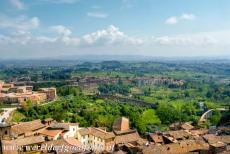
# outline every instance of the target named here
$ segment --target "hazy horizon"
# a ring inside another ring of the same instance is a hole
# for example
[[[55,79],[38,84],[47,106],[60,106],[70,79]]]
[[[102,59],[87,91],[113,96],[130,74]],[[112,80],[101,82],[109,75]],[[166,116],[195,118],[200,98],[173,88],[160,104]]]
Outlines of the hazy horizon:
[[[0,62],[7,61],[32,61],[73,61],[92,62],[112,61],[141,61],[163,61],[189,61],[213,61],[213,62],[217,61],[230,62],[230,56],[180,56],[182,57],[174,56],[169,57],[163,56],[155,56],[135,55],[64,55],[63,56],[51,57],[43,57],[23,58],[19,58],[15,57],[11,58],[6,58],[0,57]]]
[[[2,0],[0,3],[0,59],[34,59],[71,56],[80,55],[124,55],[128,55],[154,57],[230,57],[230,0],[215,0],[211,1],[207,0],[189,0],[185,1],[177,0],[173,1],[165,0],[119,0],[115,1],[99,0],[35,0],[31,1],[21,0]]]

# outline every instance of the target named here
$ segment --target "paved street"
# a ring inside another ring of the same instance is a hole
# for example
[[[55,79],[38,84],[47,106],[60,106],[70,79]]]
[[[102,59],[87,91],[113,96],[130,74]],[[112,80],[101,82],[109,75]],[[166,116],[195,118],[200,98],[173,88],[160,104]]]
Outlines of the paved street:
[[[1,113],[0,118],[0,124],[4,122],[7,118],[9,118],[11,112],[17,109],[15,108],[2,108],[2,110],[5,110]]]

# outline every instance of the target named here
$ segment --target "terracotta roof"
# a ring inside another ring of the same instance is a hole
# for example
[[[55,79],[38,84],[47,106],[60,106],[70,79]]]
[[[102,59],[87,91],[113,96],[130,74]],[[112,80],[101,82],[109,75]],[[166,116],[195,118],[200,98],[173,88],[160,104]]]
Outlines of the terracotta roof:
[[[213,144],[218,142],[222,142],[228,144],[230,144],[230,136],[228,135],[221,136],[217,136],[213,134],[207,134],[202,137],[210,144]]]
[[[91,128],[82,128],[77,131],[81,134],[79,135],[83,135],[82,136],[91,134]]]
[[[39,132],[39,133],[43,135],[48,136],[54,137],[62,132],[64,130],[53,130],[49,129],[45,129]]]
[[[107,132],[101,129],[97,128],[93,128],[89,127],[90,128],[83,128],[79,129],[79,132],[82,136],[87,135],[95,135],[93,136],[99,137],[103,139],[107,139],[115,137],[115,135],[111,132]]]
[[[2,140],[1,143],[2,141],[2,145],[0,146],[5,147],[11,147],[15,146],[15,142],[12,140]],[[5,148],[3,148],[2,151],[3,153],[1,154],[18,154],[17,150],[16,149],[16,148],[11,149]]]
[[[46,144],[49,148],[49,146],[53,146],[54,148],[59,150],[60,151],[56,153],[60,154],[65,154],[80,153],[86,153],[86,151],[83,151],[85,150],[80,148],[80,144],[76,139],[72,138],[70,139],[64,139],[49,141],[44,143],[45,146]],[[64,150],[62,150],[63,146],[66,147]],[[68,151],[63,151],[67,148]]]
[[[69,126],[77,126],[80,124],[78,123],[53,123],[48,127],[55,129],[60,129],[61,128],[62,129],[69,130]]]
[[[206,129],[200,129],[196,130],[190,130],[190,133],[193,135],[203,135],[208,133],[208,130]]]
[[[132,133],[120,135],[117,135],[115,138],[115,143],[118,144],[123,144],[131,142],[138,142],[139,140],[143,140],[142,139],[137,132]]]
[[[116,120],[115,121],[113,125],[113,130],[116,131],[124,131],[129,130],[129,119],[124,117],[121,117]]]
[[[116,134],[114,135],[119,135],[132,133],[136,132],[136,130],[130,129],[122,131],[112,131]]]
[[[156,143],[163,143],[163,137],[161,135],[155,134],[151,134],[148,136],[150,136],[152,140]]]
[[[21,122],[17,124],[12,126],[11,129],[12,127],[12,132],[15,134],[20,135],[26,133],[30,131],[35,131],[41,129],[45,127],[46,126],[42,124],[41,121],[42,120],[33,120],[35,121],[27,122]]]
[[[179,143],[175,143],[162,145],[151,145],[147,147],[144,147],[143,152],[143,154],[182,154],[190,152],[197,150],[207,150],[209,149],[209,145],[202,140],[184,140]]]
[[[180,123],[178,122],[174,122],[176,123],[173,123],[169,126],[171,130],[178,130],[180,126]]]
[[[175,139],[181,139],[186,138],[190,136],[191,136],[187,131],[183,130],[180,130],[176,131],[169,131],[164,133],[164,135],[173,137]]]
[[[216,148],[222,147],[226,147],[224,146],[228,145],[222,142],[217,142],[209,145],[212,146]]]
[[[22,146],[35,144],[39,144],[44,142],[45,141],[43,136],[29,136],[31,137],[22,138],[8,141],[4,141],[5,146],[6,145],[10,145],[15,147],[18,146]]]
[[[68,144],[80,147],[81,145],[79,141],[77,139],[73,138],[66,138],[68,139],[64,139]]]
[[[181,127],[181,128],[186,130],[190,130],[194,128],[195,127],[190,124],[186,122],[187,123],[182,124]]]
[[[30,136],[32,137],[21,138],[23,139],[18,139],[14,140],[17,146],[18,145],[20,146],[25,145],[29,145],[41,143],[45,141],[43,136]]]

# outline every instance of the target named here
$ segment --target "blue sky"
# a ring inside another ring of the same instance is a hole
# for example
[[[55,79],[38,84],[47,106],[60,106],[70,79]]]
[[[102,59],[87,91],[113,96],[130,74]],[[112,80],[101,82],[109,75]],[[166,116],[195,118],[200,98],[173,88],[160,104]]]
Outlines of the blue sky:
[[[97,54],[116,55],[135,55],[158,56],[170,57],[174,56],[178,57],[183,56],[230,56],[230,0],[0,0],[0,52],[2,58],[35,58],[68,55]]]

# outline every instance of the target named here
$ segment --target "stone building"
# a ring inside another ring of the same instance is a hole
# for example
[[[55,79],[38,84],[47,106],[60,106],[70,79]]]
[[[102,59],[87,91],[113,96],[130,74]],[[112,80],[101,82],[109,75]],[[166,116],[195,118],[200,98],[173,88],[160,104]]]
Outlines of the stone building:
[[[94,128],[88,127],[90,128],[83,128],[79,129],[78,133],[78,137],[77,137],[81,144],[81,146],[86,148],[87,149],[92,149],[93,151],[100,152],[104,151],[111,152],[113,149],[114,145],[114,141],[115,135],[111,132],[107,132],[104,130],[98,128]]]
[[[45,93],[47,98],[47,100],[51,101],[55,99],[57,95],[56,92],[56,88],[40,88],[38,92],[41,93]]]

